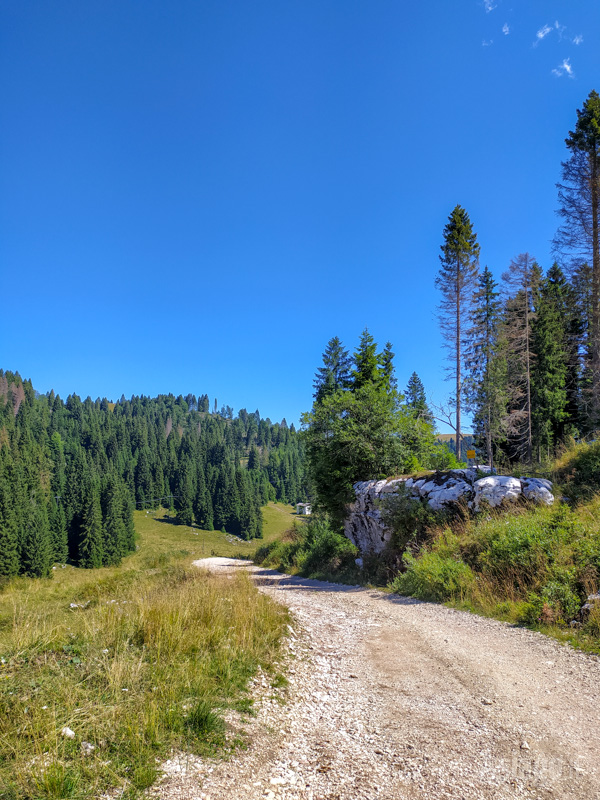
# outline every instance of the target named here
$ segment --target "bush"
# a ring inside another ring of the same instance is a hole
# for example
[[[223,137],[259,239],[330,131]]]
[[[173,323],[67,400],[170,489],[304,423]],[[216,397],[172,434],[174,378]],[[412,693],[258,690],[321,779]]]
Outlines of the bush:
[[[396,577],[389,586],[392,591],[424,600],[442,601],[453,599],[463,598],[469,591],[475,581],[475,577],[469,566],[453,557],[446,557],[435,552],[425,551],[418,560],[409,553],[405,553],[404,558],[406,571]]]
[[[306,577],[319,578],[329,578],[344,572],[356,570],[354,561],[359,551],[345,536],[332,530],[326,517],[315,517],[305,523],[297,524],[286,535],[284,539],[259,549],[255,556],[255,563],[275,568],[299,573]]]
[[[541,594],[542,599],[552,610],[555,618],[553,621],[564,624],[574,618],[577,614],[581,605],[580,599],[568,583],[554,580],[547,583],[543,588]]]
[[[565,482],[565,492],[574,500],[586,497],[600,490],[600,441],[587,445],[580,445],[575,448],[571,457],[567,459],[557,474],[558,479]]]
[[[392,494],[381,502],[382,518],[386,526],[393,531],[393,537],[391,543],[392,548],[401,552],[410,544],[419,544],[430,530],[445,523],[449,519],[450,512],[444,511],[435,511],[427,504],[409,494],[404,485],[400,484],[395,494]]]

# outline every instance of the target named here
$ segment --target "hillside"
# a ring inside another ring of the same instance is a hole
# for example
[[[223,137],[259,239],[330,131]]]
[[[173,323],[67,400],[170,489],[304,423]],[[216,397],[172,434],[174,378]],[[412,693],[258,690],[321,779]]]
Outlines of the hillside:
[[[307,498],[303,449],[294,427],[261,418],[259,412],[240,411],[235,419],[229,406],[211,414],[205,410],[209,399],[192,395],[122,398],[116,403],[71,395],[64,401],[52,392],[42,396],[17,374],[0,372],[0,577],[16,575],[47,576],[53,563],[67,563],[89,568],[116,564],[136,547],[132,510],[170,508],[178,522],[189,526],[193,522],[208,530],[217,529],[248,539],[262,537],[261,507],[273,501],[294,503]]]

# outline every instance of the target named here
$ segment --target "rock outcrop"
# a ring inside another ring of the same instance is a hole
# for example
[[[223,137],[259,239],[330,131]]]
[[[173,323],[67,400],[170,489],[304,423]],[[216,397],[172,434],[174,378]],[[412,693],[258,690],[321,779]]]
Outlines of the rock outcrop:
[[[481,477],[482,472],[492,472],[487,468],[468,468],[435,473],[422,478],[399,478],[388,480],[358,482],[354,486],[356,501],[351,504],[345,524],[345,535],[364,553],[381,553],[390,539],[393,532],[383,524],[381,501],[390,496],[396,494],[401,486],[413,498],[427,504],[434,510],[442,510],[463,501],[474,511],[479,511],[483,504],[495,508],[505,501],[513,501],[522,498],[549,505],[554,502],[551,482],[540,478],[517,478],[492,474]]]

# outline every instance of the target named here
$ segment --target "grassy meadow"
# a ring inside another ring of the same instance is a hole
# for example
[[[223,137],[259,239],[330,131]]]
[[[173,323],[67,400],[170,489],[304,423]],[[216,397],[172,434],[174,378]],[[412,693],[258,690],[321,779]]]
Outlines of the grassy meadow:
[[[222,715],[226,708],[249,714],[252,710],[245,686],[258,667],[273,671],[288,618],[285,610],[257,592],[246,575],[216,576],[191,567],[192,560],[211,555],[252,557],[257,545],[276,539],[292,522],[291,507],[272,503],[265,510],[265,538],[258,543],[241,541],[221,532],[206,532],[175,524],[165,511],[134,514],[139,548],[119,566],[89,571],[58,565],[49,580],[14,579],[4,584],[0,593],[0,799],[5,800],[37,800],[41,798],[92,798],[118,786],[120,796],[133,799],[156,780],[158,763],[174,748],[202,754],[226,751],[243,743],[241,733],[226,725]]]

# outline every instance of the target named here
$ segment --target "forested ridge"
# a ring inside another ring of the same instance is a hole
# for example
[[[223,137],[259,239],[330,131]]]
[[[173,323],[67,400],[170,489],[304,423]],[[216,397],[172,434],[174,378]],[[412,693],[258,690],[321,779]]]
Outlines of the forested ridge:
[[[133,509],[171,507],[181,524],[196,523],[207,530],[222,529],[247,539],[262,537],[261,507],[271,500],[293,502],[307,498],[301,444],[293,425],[275,423],[242,409],[235,419],[229,406],[208,414],[208,397],[161,395],[155,398],[141,396],[112,403],[105,399],[83,400],[73,393],[65,402],[55,393],[37,394],[31,383],[17,374],[0,370],[0,575],[47,576],[56,561],[90,568],[115,564],[135,548]]]

